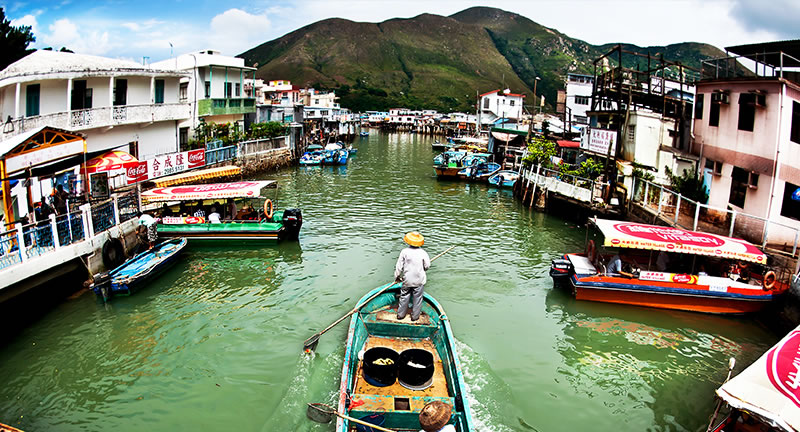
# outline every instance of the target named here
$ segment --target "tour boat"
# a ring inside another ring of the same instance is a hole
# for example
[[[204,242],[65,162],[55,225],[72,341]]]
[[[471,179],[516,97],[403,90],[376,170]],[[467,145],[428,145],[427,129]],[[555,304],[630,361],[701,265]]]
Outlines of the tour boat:
[[[423,299],[421,317],[413,323],[410,319],[410,313],[402,320],[397,320],[397,296],[402,285],[393,283],[375,289],[359,300],[360,311],[352,316],[349,328],[339,391],[338,412],[359,419],[391,429],[420,430],[419,414],[425,403],[438,400],[453,407],[450,422],[458,432],[466,432],[474,430],[450,323],[439,303],[426,293]],[[348,432],[354,430],[355,424],[343,418],[338,418],[336,432]],[[384,289],[376,298],[369,299]]]
[[[624,273],[610,273],[605,270],[611,255],[599,253],[593,239],[588,241],[585,253],[567,254],[551,263],[550,274],[555,284],[570,287],[576,299],[720,314],[741,314],[759,311],[789,288],[787,283],[776,280],[776,273],[766,268],[767,256],[758,248],[745,240],[669,227],[591,218],[588,223],[595,226],[604,238],[602,246],[609,248],[619,248],[621,254],[630,255],[632,270]],[[658,272],[656,265],[662,254],[670,264]]]
[[[800,327],[797,327],[753,363],[736,376],[723,384],[715,393],[720,399],[707,430],[715,432],[762,431],[800,432],[800,390],[798,370],[800,363]],[[727,412],[719,416],[722,401],[727,405]],[[718,416],[721,421],[716,424]]]
[[[463,179],[478,181],[485,181],[495,173],[499,171],[501,167],[500,164],[492,162],[481,162],[463,169],[458,172],[458,176]]]
[[[488,178],[489,184],[499,187],[506,187],[513,188],[516,182],[519,177],[519,173],[515,171],[507,170],[502,170],[495,173]]]
[[[188,242],[183,238],[175,238],[157,244],[152,248],[138,254],[111,271],[97,275],[92,286],[93,291],[106,301],[115,296],[128,296],[173,264]]]
[[[297,240],[302,224],[302,214],[300,209],[292,208],[280,212],[276,211],[272,200],[262,196],[262,191],[267,188],[277,188],[277,181],[243,181],[242,182],[177,186],[154,189],[141,193],[142,201],[160,211],[169,210],[178,212],[176,216],[162,216],[158,228],[158,235],[164,237],[186,237],[194,242],[198,240],[245,241],[264,241]],[[213,205],[221,216],[221,223],[211,223],[207,218]],[[195,213],[195,206],[200,201],[206,211],[206,216],[201,217],[189,216]],[[239,211],[236,215],[225,214],[229,206],[227,199],[234,200]]]

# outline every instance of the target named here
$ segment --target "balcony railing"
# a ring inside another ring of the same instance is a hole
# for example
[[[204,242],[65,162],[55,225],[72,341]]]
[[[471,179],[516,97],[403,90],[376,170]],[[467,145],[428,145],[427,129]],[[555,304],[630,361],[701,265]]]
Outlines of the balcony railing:
[[[255,98],[215,98],[213,99],[204,99],[198,101],[198,116],[223,115],[229,115],[255,113]]]
[[[70,130],[79,130],[118,125],[148,123],[163,121],[187,119],[191,117],[191,106],[187,103],[166,104],[127,105],[76,110],[12,119],[13,128],[6,126],[0,134],[0,141],[4,140],[13,136],[46,126]]]

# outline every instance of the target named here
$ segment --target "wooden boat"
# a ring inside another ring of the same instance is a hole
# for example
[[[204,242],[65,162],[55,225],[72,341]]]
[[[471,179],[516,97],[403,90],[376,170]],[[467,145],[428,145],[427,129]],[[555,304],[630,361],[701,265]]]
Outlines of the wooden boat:
[[[596,227],[604,238],[603,247],[623,248],[631,261],[632,270],[624,273],[610,273],[606,269],[612,254],[599,253],[592,240],[588,241],[586,253],[569,254],[552,261],[550,274],[555,284],[570,288],[576,299],[690,311],[723,314],[744,314],[758,311],[789,289],[788,283],[776,280],[776,273],[765,267],[767,256],[755,246],[743,240],[676,228],[600,219],[590,219],[588,224]],[[676,264],[659,271],[654,267],[662,253]],[[750,269],[746,278],[742,269]]]
[[[321,145],[312,144],[307,147],[307,151],[302,155],[299,161],[300,165],[320,165],[324,158],[323,149]]]
[[[800,327],[793,330],[752,364],[736,376],[723,384],[716,392],[720,400],[709,424],[708,431],[719,432],[740,432],[765,431],[796,432],[800,431],[800,388],[798,384],[798,366],[800,359]],[[720,406],[724,402],[728,411],[718,417]],[[717,417],[721,419],[717,424]]]
[[[489,184],[499,187],[513,188],[515,184],[519,177],[519,173],[515,171],[507,170],[501,170],[490,176],[488,179]]]
[[[285,209],[282,213],[275,211],[273,202],[262,195],[264,189],[277,187],[276,181],[241,181],[243,182],[197,185],[189,185],[152,189],[141,194],[142,200],[149,205],[163,203],[179,210],[186,204],[191,214],[195,210],[191,206],[200,201],[208,208],[216,203],[221,207],[227,198],[239,202],[240,215],[225,215],[220,223],[211,223],[204,217],[182,216],[163,216],[157,228],[160,237],[186,237],[194,243],[199,240],[212,241],[262,241],[297,240],[302,224],[302,211],[295,208]],[[244,204],[248,205],[255,201],[257,204],[256,209],[244,214]],[[218,208],[218,212],[223,212],[223,208]]]
[[[458,172],[459,177],[466,180],[479,181],[485,181],[495,173],[499,171],[501,167],[500,164],[492,162],[481,162],[463,169]]]
[[[158,243],[152,248],[136,255],[118,267],[110,271],[96,276],[92,288],[96,294],[106,300],[116,296],[129,296],[177,261],[178,257],[187,244],[187,240],[183,238],[175,238]]]
[[[396,320],[397,306],[396,294],[400,291],[401,284],[391,284],[387,290],[372,300],[367,300],[388,286],[380,287],[366,294],[358,303],[364,306],[352,317],[349,328],[339,394],[338,411],[354,418],[382,419],[384,428],[420,431],[419,412],[427,402],[439,400],[452,406],[453,412],[450,422],[458,432],[465,432],[474,430],[450,323],[439,303],[426,293],[423,300],[421,317],[415,322],[410,321],[410,314],[402,321]],[[338,418],[336,432],[356,431],[355,425],[345,419]],[[379,359],[391,359],[381,366]]]
[[[441,142],[437,140],[432,143],[432,149],[435,150],[446,150],[449,146],[451,144],[445,143],[441,143]]]

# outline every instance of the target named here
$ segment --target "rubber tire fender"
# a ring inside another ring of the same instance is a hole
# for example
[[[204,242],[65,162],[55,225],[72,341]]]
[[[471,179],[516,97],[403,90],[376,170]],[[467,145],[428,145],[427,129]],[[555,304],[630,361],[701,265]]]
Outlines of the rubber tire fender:
[[[107,270],[113,270],[125,261],[124,249],[121,241],[117,238],[110,238],[103,244],[102,251],[102,255],[103,263]]]

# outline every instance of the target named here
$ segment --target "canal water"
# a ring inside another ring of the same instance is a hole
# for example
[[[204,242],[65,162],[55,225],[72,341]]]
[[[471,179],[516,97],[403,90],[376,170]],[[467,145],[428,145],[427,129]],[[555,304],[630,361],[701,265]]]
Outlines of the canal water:
[[[455,244],[456,248],[435,262],[429,272],[426,290],[443,305],[452,323],[477,431],[697,431],[704,428],[714,407],[713,391],[725,378],[728,359],[736,356],[738,373],[780,338],[748,318],[729,318],[577,301],[554,287],[548,275],[549,261],[561,252],[582,250],[586,231],[578,220],[531,211],[514,200],[510,192],[476,184],[438,181],[433,176],[431,138],[407,134],[380,135],[373,131],[369,138],[356,139],[357,155],[346,167],[290,168],[267,177],[278,179],[277,208],[301,207],[304,219],[300,242],[256,248],[234,244],[216,248],[191,248],[180,263],[137,294],[105,305],[90,292],[62,303],[0,347],[0,421],[30,431],[131,431],[154,430],[333,431],[333,426],[314,423],[305,417],[306,402],[335,402],[339,383],[347,321],[322,336],[314,357],[301,355],[302,341],[350,310],[364,293],[393,279],[393,268],[405,231],[420,230],[426,237],[425,246],[431,256]]]

